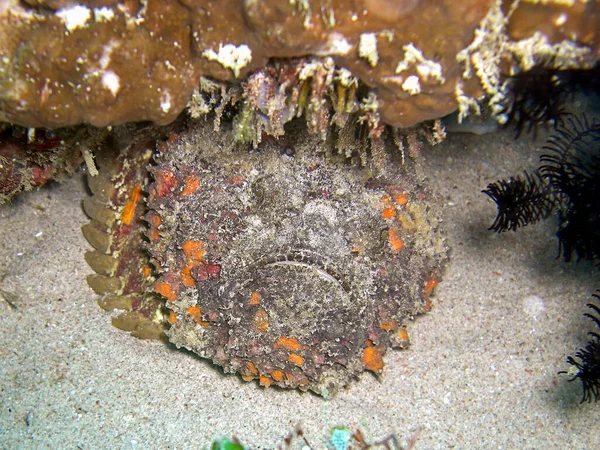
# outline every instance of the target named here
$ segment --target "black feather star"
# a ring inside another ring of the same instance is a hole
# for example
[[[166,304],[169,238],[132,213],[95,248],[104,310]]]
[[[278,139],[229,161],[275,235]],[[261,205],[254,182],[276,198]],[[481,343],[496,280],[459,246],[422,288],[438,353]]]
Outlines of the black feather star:
[[[532,174],[524,171],[524,177],[517,176],[491,184],[483,192],[496,202],[498,214],[490,229],[499,232],[515,229],[548,217],[556,208],[559,218],[559,227],[557,234],[559,241],[559,254],[568,262],[575,253],[580,258],[600,261],[600,123],[590,121],[584,116],[563,115],[555,123],[555,131],[543,148],[545,152],[541,157],[541,167]],[[566,359],[571,368],[565,373],[571,376],[569,381],[580,380],[583,388],[582,402],[597,401],[600,396],[600,333],[590,332],[591,339],[586,346]],[[588,307],[594,312],[586,314],[600,329],[600,307],[590,303]],[[593,294],[596,299],[600,301],[600,295]]]
[[[573,381],[577,379],[581,380],[583,393],[581,403],[586,402],[597,401],[600,396],[600,334],[593,332],[588,333],[592,338],[584,349],[580,349],[575,355],[575,357],[567,356],[567,363],[573,366],[567,371],[558,372],[563,373],[573,376],[568,381]],[[597,327],[600,328],[600,308],[590,302],[587,306],[593,310],[596,315],[587,313],[584,315],[594,321]],[[600,298],[597,294],[592,295],[599,301]]]
[[[532,174],[525,171],[523,176],[511,177],[507,180],[499,180],[495,183],[491,183],[482,192],[487,195],[496,203],[498,210],[496,218],[489,229],[499,233],[510,230],[515,231],[519,228],[546,218],[551,214],[554,208],[554,200],[551,194],[550,186],[545,182],[537,171]]]
[[[506,116],[506,126],[514,124],[516,129],[516,139],[520,136],[524,130],[528,133],[533,132],[534,140],[537,134],[537,130],[540,125],[545,125],[549,122],[555,123],[564,112],[563,105],[570,92],[569,84],[565,82],[569,71],[562,71],[556,67],[553,60],[540,62],[530,69],[506,78],[507,93],[502,102],[501,114]]]
[[[558,211],[560,225],[557,234],[559,241],[559,254],[568,262],[575,253],[577,258],[600,259],[600,123],[591,122],[584,116],[580,118],[572,115],[564,115],[556,124],[554,133],[543,148],[546,152],[540,158],[542,164],[538,171],[498,181],[489,185],[483,192],[495,202],[498,208],[498,215],[489,229],[498,232],[511,230],[515,232],[519,228],[549,217],[554,210]]]
[[[570,115],[556,125],[556,134],[551,136],[544,148],[547,152],[540,157],[542,164],[540,171],[543,178],[547,180],[552,187],[558,208],[560,224],[557,234],[559,241],[559,252],[567,262],[575,252],[578,259],[584,258],[595,260],[600,259],[600,123],[589,122],[586,117],[580,118]]]

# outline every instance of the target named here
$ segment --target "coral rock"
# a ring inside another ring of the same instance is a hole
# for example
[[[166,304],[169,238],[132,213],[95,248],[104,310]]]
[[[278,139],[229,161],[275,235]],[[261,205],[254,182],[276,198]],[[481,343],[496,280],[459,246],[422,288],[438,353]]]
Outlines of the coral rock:
[[[169,123],[181,112],[202,77],[231,82],[246,79],[249,74],[263,68],[269,59],[311,56],[319,58],[332,57],[337,67],[348,70],[377,96],[377,109],[385,122],[402,128],[445,115],[459,108],[463,114],[476,110],[482,93],[492,99],[502,93],[503,78],[530,67],[540,56],[554,55],[553,63],[561,67],[591,67],[597,59],[600,45],[598,2],[468,0],[463,2],[449,1],[331,0],[287,2],[272,0],[259,2],[231,0],[144,1],[39,1],[22,2],[6,1],[0,8],[0,120],[32,127],[55,127],[84,122],[100,126],[140,120]]]

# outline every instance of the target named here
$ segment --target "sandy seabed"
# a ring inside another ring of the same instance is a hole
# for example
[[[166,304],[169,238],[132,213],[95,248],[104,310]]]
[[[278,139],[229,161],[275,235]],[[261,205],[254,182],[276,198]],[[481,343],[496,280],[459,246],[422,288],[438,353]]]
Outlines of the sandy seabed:
[[[193,355],[156,342],[140,341],[110,326],[110,314],[100,309],[84,278],[91,272],[82,256],[89,246],[78,229],[88,220],[80,207],[86,192],[82,176],[18,197],[13,204],[0,207],[0,289],[12,304],[0,299],[0,449],[196,449],[208,447],[213,438],[234,435],[253,448],[272,449],[299,423],[314,448],[322,449],[332,427],[346,425],[373,440],[395,433],[401,443],[416,435],[416,449],[600,449],[600,424],[597,404],[580,404],[581,384],[556,373],[568,368],[565,357],[585,345],[592,322],[582,316],[598,283],[598,272],[589,262],[567,263],[557,261],[556,218],[513,233],[496,234],[487,230],[496,214],[494,203],[480,192],[489,183],[537,165],[545,133],[535,142],[528,136],[515,141],[511,130],[481,136],[453,134],[441,145],[423,150],[423,166],[433,190],[443,198],[444,222],[453,255],[436,293],[433,310],[409,323],[410,349],[386,353],[384,376],[379,380],[368,372],[337,397],[326,401],[314,394],[260,387],[223,372]]]

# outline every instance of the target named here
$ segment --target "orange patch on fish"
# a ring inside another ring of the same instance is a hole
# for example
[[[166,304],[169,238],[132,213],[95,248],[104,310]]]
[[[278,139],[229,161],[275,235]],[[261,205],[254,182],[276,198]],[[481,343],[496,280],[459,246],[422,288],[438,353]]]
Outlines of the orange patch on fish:
[[[393,253],[398,253],[402,250],[404,246],[404,242],[400,237],[398,231],[392,228],[390,228],[388,232],[388,239],[391,249]]]

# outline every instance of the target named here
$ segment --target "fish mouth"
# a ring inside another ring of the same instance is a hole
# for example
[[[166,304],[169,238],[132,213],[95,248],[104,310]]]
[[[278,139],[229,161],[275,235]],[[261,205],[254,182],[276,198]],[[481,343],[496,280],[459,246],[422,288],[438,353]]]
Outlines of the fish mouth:
[[[222,318],[237,336],[245,336],[244,341],[260,336],[263,341],[275,341],[281,336],[293,336],[305,345],[309,345],[317,352],[326,352],[335,361],[345,361],[349,356],[357,353],[365,341],[365,331],[372,320],[373,312],[367,295],[359,295],[359,290],[355,287],[332,259],[310,249],[296,249],[285,252],[275,252],[229,274],[229,280],[221,285],[217,296],[208,292],[200,293],[199,298],[213,299],[214,303],[209,307],[220,308]],[[256,318],[259,313],[268,318],[268,329],[265,321],[263,328],[257,326]],[[252,303],[251,298],[261,298]]]
[[[352,292],[349,284],[332,261],[324,256],[314,251],[305,249],[297,249],[292,251],[264,258],[256,264],[257,267],[274,268],[280,267],[285,268],[295,269],[312,272],[319,279],[337,286],[348,294]]]

